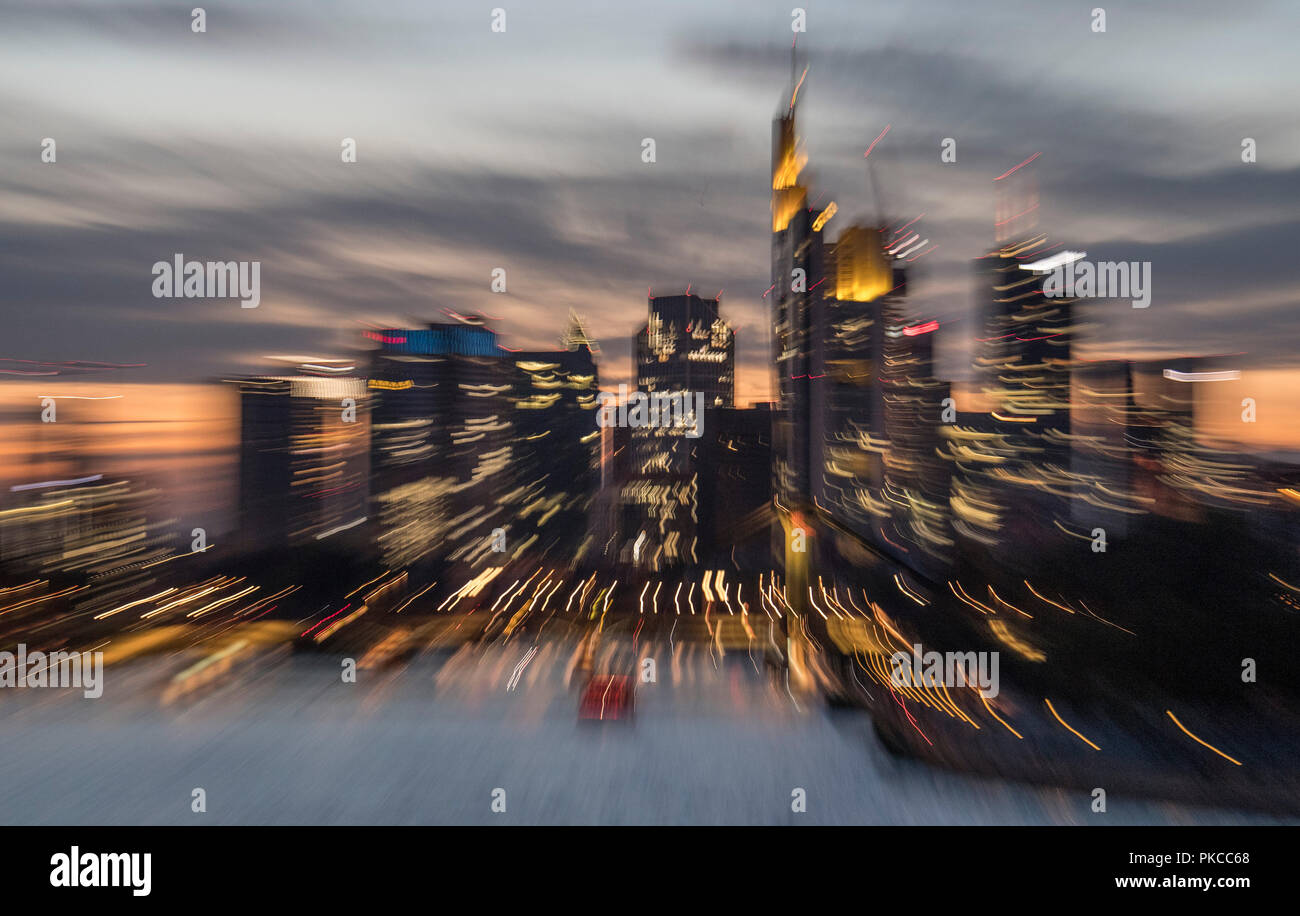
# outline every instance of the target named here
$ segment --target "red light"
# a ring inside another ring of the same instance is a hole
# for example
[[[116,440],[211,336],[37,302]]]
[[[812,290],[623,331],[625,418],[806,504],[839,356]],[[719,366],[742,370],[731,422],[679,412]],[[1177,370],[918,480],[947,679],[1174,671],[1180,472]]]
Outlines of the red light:
[[[907,327],[903,329],[903,334],[910,337],[918,336],[936,331],[939,327],[939,323],[936,319],[919,325]]]
[[[924,216],[926,214],[922,213],[915,218],[896,230],[893,234],[897,235],[905,230]]]
[[[892,125],[887,124],[886,126],[870,145],[864,154],[864,158],[868,157],[878,143],[889,131]]]
[[[1033,161],[1041,155],[1041,152],[1036,152],[1026,160],[994,179],[996,181],[1004,179],[1019,169]]]

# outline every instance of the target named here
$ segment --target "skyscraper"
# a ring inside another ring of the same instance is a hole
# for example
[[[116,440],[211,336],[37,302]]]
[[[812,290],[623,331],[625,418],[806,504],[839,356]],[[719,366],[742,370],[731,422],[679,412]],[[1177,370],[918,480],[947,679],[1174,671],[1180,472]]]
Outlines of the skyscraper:
[[[521,547],[557,548],[566,559],[581,560],[587,552],[587,519],[598,484],[599,430],[596,421],[598,373],[593,354],[593,344],[577,316],[571,313],[569,325],[563,337],[563,349],[513,352],[508,354],[515,371],[512,383],[514,477],[517,490],[516,540]]]
[[[365,335],[379,346],[372,354],[368,386],[374,401],[373,465],[377,538],[383,558],[392,566],[425,561],[460,561],[470,567],[484,563],[502,563],[524,551],[564,550],[567,560],[581,554],[587,533],[586,516],[596,485],[598,430],[595,420],[597,376],[591,341],[579,320],[572,314],[562,350],[521,351],[504,348],[482,318],[468,315],[422,328],[374,330]]]
[[[369,388],[375,398],[373,460],[380,549],[389,562],[403,564],[427,557],[466,561],[470,566],[483,562],[491,549],[494,528],[510,529],[513,517],[507,497],[513,487],[513,368],[493,331],[478,318],[467,316],[453,323],[434,323],[419,329],[389,329],[366,332],[379,346],[372,355]]]
[[[1072,299],[1048,297],[1044,291],[1045,277],[1056,260],[1071,257],[1039,230],[1039,197],[1031,159],[995,179],[997,204],[994,233],[998,246],[975,263],[982,290],[982,335],[978,337],[974,371],[990,412],[977,422],[964,421],[946,430],[948,456],[954,461],[954,523],[969,549],[986,550],[1038,544],[1065,512],[1064,499],[1071,487],[1070,396],[1074,326]]]
[[[844,228],[833,241],[826,237],[827,227],[839,209],[835,202],[807,207],[809,192],[799,178],[807,159],[798,146],[795,114],[803,77],[793,84],[789,104],[773,123],[772,180],[772,314],[779,409],[774,421],[774,478],[783,503],[793,509],[816,509],[838,525],[907,565],[932,571],[945,564],[949,546],[947,467],[934,455],[946,387],[933,378],[933,344],[939,324],[908,310],[901,249],[925,244],[910,222],[890,234],[888,226],[857,223]]]
[[[277,550],[315,544],[360,527],[368,518],[370,422],[366,384],[363,379],[303,375],[246,378],[238,381],[241,404],[240,526],[246,550]]]
[[[735,336],[733,329],[720,316],[721,297],[707,299],[688,293],[681,295],[649,297],[649,312],[647,324],[636,336],[634,374],[637,390],[649,392],[703,392],[705,407],[734,407]]]
[[[821,233],[822,224],[807,205],[808,191],[799,178],[808,157],[799,147],[795,118],[801,80],[792,83],[789,102],[773,122],[772,165],[771,171],[772,199],[771,281],[773,344],[779,410],[774,419],[774,478],[776,490],[786,504],[795,507],[807,505],[812,489],[811,469],[817,462],[809,449],[822,438],[814,430],[810,374],[822,375],[825,369],[815,365],[813,345],[822,336],[815,304],[825,294],[826,263]]]
[[[680,425],[663,424],[629,429],[624,476],[616,482],[619,490],[613,553],[620,561],[653,569],[701,563],[700,490],[711,482],[702,482],[700,441]],[[687,293],[681,295],[649,297],[647,324],[634,339],[634,375],[638,391],[663,395],[682,393],[687,404],[694,404],[696,394],[702,395],[703,415],[699,420],[704,436],[709,436],[712,412],[732,408],[734,400],[735,333],[720,314],[720,298],[707,299]]]

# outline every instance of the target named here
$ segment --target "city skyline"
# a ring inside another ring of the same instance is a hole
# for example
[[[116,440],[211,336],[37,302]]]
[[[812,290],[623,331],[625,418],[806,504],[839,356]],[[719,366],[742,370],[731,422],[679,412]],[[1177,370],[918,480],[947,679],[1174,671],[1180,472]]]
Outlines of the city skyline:
[[[239,0],[203,8],[166,0],[0,0],[0,313],[0,696],[8,751],[0,768],[4,818],[26,824],[1270,825],[1298,821],[1300,735],[1300,286],[1290,239],[1300,236],[1300,123],[1276,115],[1300,8],[1266,0],[1121,3],[935,0],[881,7],[837,0],[800,7],[678,0],[628,10],[573,0],[541,7]],[[1179,874],[1179,887],[1247,887],[1267,857],[1234,838],[1156,846],[1120,837],[1031,870],[1063,892]],[[71,871],[90,832],[50,858],[50,887],[122,884],[108,861],[127,862],[140,897],[178,881],[188,845],[133,834],[158,855],[103,853]],[[938,874],[976,886],[991,866],[959,841],[947,856],[872,859],[907,894]],[[345,855],[337,877],[257,847],[247,850],[289,884],[373,884]],[[1005,865],[1046,847],[1036,833],[997,836]],[[45,881],[42,846],[23,842],[19,884]]]

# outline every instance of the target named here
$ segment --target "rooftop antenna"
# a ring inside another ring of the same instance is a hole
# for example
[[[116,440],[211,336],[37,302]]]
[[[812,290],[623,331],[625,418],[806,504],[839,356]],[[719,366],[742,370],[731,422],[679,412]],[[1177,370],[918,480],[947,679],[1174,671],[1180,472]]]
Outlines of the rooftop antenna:
[[[792,42],[791,57],[791,84],[792,88],[789,106],[789,113],[793,114],[799,90],[808,68],[805,66],[803,75],[798,75],[797,56],[797,32]]]

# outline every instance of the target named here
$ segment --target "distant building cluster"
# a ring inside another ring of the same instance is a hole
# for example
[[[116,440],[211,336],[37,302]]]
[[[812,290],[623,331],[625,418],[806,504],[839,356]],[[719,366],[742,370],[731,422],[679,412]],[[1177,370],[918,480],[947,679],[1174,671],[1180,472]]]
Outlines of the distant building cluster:
[[[328,540],[379,556],[390,568],[429,562],[502,563],[526,550],[557,547],[573,553],[585,541],[587,512],[597,484],[596,367],[589,341],[577,320],[565,335],[571,346],[551,351],[506,350],[480,317],[464,316],[456,321],[417,328],[386,328],[365,332],[372,345],[365,374],[318,378],[305,366],[297,376],[238,380],[242,408],[240,528],[247,551],[288,550]]]
[[[953,386],[935,377],[934,358],[941,323],[908,304],[907,265],[925,252],[926,238],[917,221],[854,223],[832,237],[828,225],[837,205],[814,206],[801,176],[808,159],[795,132],[799,82],[773,124],[772,169],[771,308],[778,403],[773,426],[773,478],[778,500],[791,511],[809,511],[918,573],[942,580],[957,562],[992,562],[1017,570],[1065,540],[1124,535],[1135,517],[1154,514],[1199,521],[1212,509],[1250,509],[1252,525],[1297,536],[1296,467],[1217,450],[1197,438],[1197,385],[1235,377],[1224,358],[1185,358],[1161,361],[1087,361],[1075,353],[1086,328],[1076,300],[1043,289],[1055,270],[1077,257],[1039,230],[1037,186],[1027,162],[997,178],[996,246],[974,262],[979,292],[973,372],[976,403],[959,404]]]

